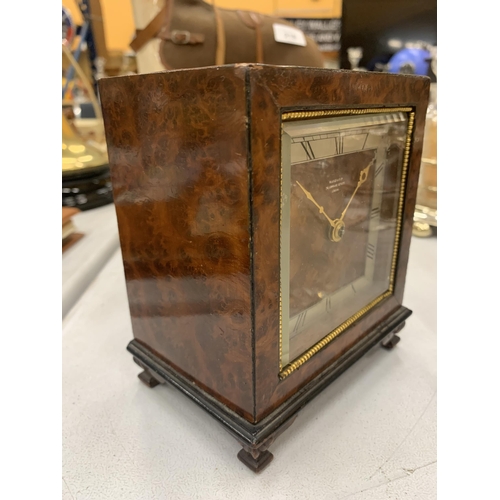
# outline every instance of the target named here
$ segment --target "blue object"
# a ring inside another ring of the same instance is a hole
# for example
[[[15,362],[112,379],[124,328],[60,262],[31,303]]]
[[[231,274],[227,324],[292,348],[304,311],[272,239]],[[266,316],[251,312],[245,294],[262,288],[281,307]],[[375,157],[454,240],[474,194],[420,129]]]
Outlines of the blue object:
[[[391,73],[410,73],[412,74],[426,76],[428,73],[431,56],[430,52],[421,48],[404,48],[392,56],[388,64],[388,71]]]
[[[86,21],[83,25],[80,34],[80,39],[76,50],[73,54],[74,59],[78,62],[82,49],[84,42],[86,42],[87,35],[90,25],[90,23]],[[65,84],[62,91],[62,96],[63,100],[69,85],[73,79],[75,75],[75,68],[71,63],[67,70],[66,75],[66,79]]]
[[[73,56],[78,63],[84,44],[86,44],[90,59],[91,64],[92,74],[94,75],[96,71],[95,61],[97,56],[91,23],[90,0],[78,0],[79,6],[84,22],[79,32],[80,38],[78,45],[73,55]],[[62,99],[65,96],[68,88],[75,75],[75,69],[71,63],[66,73],[66,81],[62,93]],[[97,82],[94,80],[93,84],[94,90],[97,95]],[[63,10],[63,23],[64,21],[64,8]]]

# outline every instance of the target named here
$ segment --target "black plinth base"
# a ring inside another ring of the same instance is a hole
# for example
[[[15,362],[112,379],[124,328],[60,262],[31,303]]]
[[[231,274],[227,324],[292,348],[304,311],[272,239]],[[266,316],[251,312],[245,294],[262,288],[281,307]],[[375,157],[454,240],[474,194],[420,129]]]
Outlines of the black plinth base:
[[[127,348],[133,355],[135,362],[145,370],[138,376],[148,387],[154,387],[160,383],[168,383],[182,392],[221,424],[244,447],[238,454],[238,459],[254,472],[259,472],[272,461],[273,456],[268,450],[277,437],[291,425],[301,409],[340,375],[374,346],[381,343],[383,347],[392,348],[400,339],[395,334],[403,328],[405,321],[413,312],[402,306],[362,340],[304,387],[299,390],[272,413],[256,424],[252,424],[198,387],[156,356],[142,344],[134,340],[130,342]]]

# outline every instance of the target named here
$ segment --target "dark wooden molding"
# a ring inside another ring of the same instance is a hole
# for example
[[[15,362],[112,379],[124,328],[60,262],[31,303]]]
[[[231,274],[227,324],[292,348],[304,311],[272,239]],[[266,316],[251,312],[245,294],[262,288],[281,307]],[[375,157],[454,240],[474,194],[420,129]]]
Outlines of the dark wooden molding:
[[[260,470],[273,458],[267,455],[265,459],[259,455],[271,444],[268,440],[272,438],[271,442],[292,423],[299,411],[348,368],[373,347],[400,327],[411,314],[410,310],[404,307],[400,307],[352,349],[347,352],[327,369],[277,408],[274,412],[256,424],[252,424],[200,388],[194,383],[181,375],[166,363],[153,354],[149,349],[135,340],[131,341],[127,348],[138,364],[149,372],[149,376],[158,381],[167,382],[190,398],[196,404],[223,425],[226,430],[241,443],[245,450],[239,457],[247,466]],[[253,463],[247,456],[254,449]]]

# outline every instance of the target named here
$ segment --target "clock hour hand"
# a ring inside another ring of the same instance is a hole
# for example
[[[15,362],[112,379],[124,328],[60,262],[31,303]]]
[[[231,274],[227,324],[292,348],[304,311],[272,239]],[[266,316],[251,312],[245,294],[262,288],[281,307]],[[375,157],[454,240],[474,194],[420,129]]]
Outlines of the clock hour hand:
[[[324,215],[331,225],[333,228],[335,225],[335,221],[329,218],[327,214],[325,213],[324,208],[317,203],[309,191],[308,191],[303,187],[299,181],[297,181],[297,183],[301,189],[302,189],[306,196],[318,209],[320,213]]]
[[[375,162],[375,157],[368,165],[368,166],[361,171],[357,185],[350,199],[341,215],[340,219],[338,220],[342,221],[344,217],[347,210],[360,186],[367,180],[369,171],[371,167]]]

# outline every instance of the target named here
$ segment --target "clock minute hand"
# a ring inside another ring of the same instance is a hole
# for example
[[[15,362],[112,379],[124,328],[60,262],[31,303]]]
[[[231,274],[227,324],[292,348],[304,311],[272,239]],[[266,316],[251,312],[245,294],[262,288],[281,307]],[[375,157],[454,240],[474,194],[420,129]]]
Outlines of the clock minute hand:
[[[340,219],[338,220],[342,221],[344,217],[347,210],[360,186],[366,181],[368,177],[368,173],[372,165],[375,161],[375,159],[373,159],[366,168],[361,171],[357,185],[347,205],[342,213]]]
[[[325,212],[323,207],[318,204],[313,197],[310,192],[305,189],[300,183],[298,180],[297,183],[303,191],[308,199],[317,207],[320,213],[324,215],[329,222],[332,227],[336,226],[335,225],[335,222],[331,219],[328,216]]]

